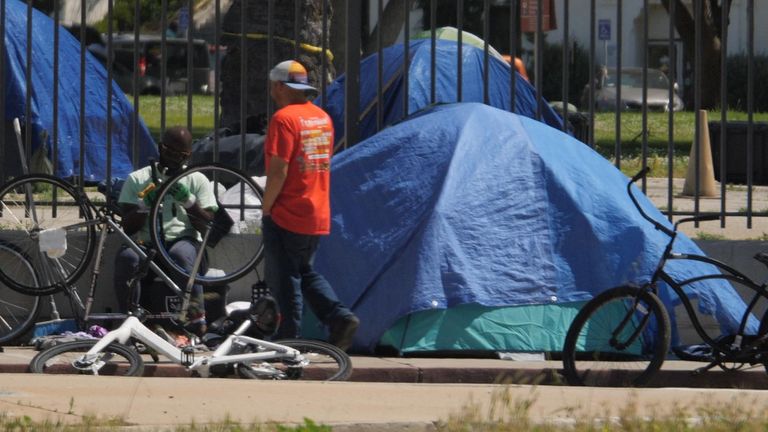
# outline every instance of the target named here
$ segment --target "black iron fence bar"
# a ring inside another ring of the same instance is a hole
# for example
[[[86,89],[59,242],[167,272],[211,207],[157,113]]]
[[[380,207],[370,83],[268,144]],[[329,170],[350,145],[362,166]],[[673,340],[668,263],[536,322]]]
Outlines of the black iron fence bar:
[[[58,72],[60,68],[60,57],[59,53],[60,41],[60,33],[59,24],[60,22],[59,1],[57,0],[54,16],[54,38],[53,45],[54,49],[53,56],[53,83],[54,81],[52,108],[53,112],[52,137],[52,162],[53,173],[57,173],[58,159],[55,155],[58,155],[59,148],[58,144],[59,132],[58,112],[59,104],[59,76]],[[4,30],[1,34],[5,35]]]
[[[108,0],[107,5],[107,29],[108,35],[106,68],[108,77],[106,85],[107,94],[106,109],[107,118],[106,131],[106,151],[107,155],[106,159],[106,186],[107,196],[111,196],[112,186],[112,144],[112,131],[114,126],[112,115],[112,109],[113,89],[112,85],[113,79],[113,53],[112,40],[113,24],[112,20],[113,10],[113,0]],[[58,7],[55,9],[58,11]]]
[[[642,143],[641,166],[643,169],[647,166],[648,154],[648,85],[649,49],[649,27],[648,0],[643,0],[643,41],[644,51],[643,55],[642,78],[643,87],[642,92],[642,118],[641,123]],[[644,193],[647,189],[647,178],[643,177],[641,184]]]
[[[162,0],[161,9],[160,43],[161,56],[160,73],[160,136],[162,136],[166,128],[166,114],[167,82],[167,34],[166,30],[169,26],[167,21],[168,7],[167,0]],[[133,90],[137,92],[138,88]]]
[[[0,85],[0,137],[3,137],[3,141],[6,142],[5,138],[6,136],[6,109],[5,104],[6,96],[5,85]],[[6,53],[5,36],[0,39],[0,82],[5,83],[6,76],[5,73],[5,63]],[[6,0],[0,0],[0,34],[5,35],[6,19],[5,20]],[[5,163],[0,163],[0,181],[5,181],[7,173],[5,171]],[[0,148],[0,161],[5,161],[7,156],[6,151],[6,145],[2,145]]]
[[[25,81],[26,85],[25,104],[26,102],[25,111],[24,133],[25,143],[25,157],[28,164],[31,160],[31,144],[32,140],[31,115],[31,109],[32,93],[33,93],[31,76],[32,76],[32,21],[33,14],[32,1],[28,0],[27,5],[26,52],[26,66]]]
[[[221,26],[221,7],[220,0],[215,0],[214,9],[214,68],[213,95],[214,99],[213,103],[214,117],[213,150],[213,162],[219,162],[219,152],[220,138],[218,132],[220,128],[220,107],[219,103],[220,91],[220,80],[221,58],[220,50],[221,34],[220,28]]]
[[[345,135],[344,149],[358,142],[358,127],[360,70],[361,2],[353,0],[347,0],[346,21],[347,22],[345,47],[347,76],[345,83]],[[434,61],[432,73],[434,78]]]
[[[405,0],[404,5],[405,10],[404,17],[404,39],[403,43],[404,47],[404,51],[402,68],[403,84],[403,119],[409,115],[409,76],[410,38],[410,18],[411,0]]]
[[[542,117],[542,108],[543,98],[542,96],[543,88],[543,25],[542,2],[538,1],[536,20],[535,43],[535,50],[534,54],[535,62],[535,71],[536,107],[536,120],[540,120]]]
[[[328,55],[321,55],[320,78],[321,76],[320,83],[321,107],[325,109],[327,105],[327,96],[326,91],[327,87],[328,65]],[[329,15],[328,0],[323,0],[322,5],[322,15],[321,46],[322,53],[328,53],[328,47],[327,38],[329,37],[328,30],[328,22],[330,22]],[[406,0],[406,8],[408,2]],[[333,12],[338,13],[338,10]]]
[[[430,57],[430,103],[435,105],[436,101],[436,36],[437,4],[436,0],[431,0],[430,7],[431,52]]]
[[[377,132],[383,129],[384,104],[383,100],[384,64],[384,57],[382,33],[384,13],[383,0],[377,0],[377,15],[376,36],[377,58],[377,80],[376,113],[376,118]]]
[[[79,36],[80,46],[80,75],[79,128],[79,168],[78,185],[85,185],[85,156],[86,150],[85,139],[85,135],[86,120],[85,115],[86,75],[86,19],[86,0],[81,0],[80,13],[80,32]]]
[[[193,90],[195,87],[195,81],[193,71],[193,60],[194,56],[193,43],[194,15],[194,4],[193,0],[188,0],[187,5],[187,25],[186,29],[187,43],[186,61],[187,77],[186,85],[187,97],[187,129],[192,131],[193,127],[193,114],[192,110],[193,102]]]
[[[138,141],[140,102],[139,93],[139,58],[140,36],[140,4],[139,0],[134,0],[134,15],[133,28],[134,32],[133,57],[133,102],[133,112],[131,125],[132,129],[132,159],[133,166],[137,166],[139,158],[138,153]]]
[[[747,201],[747,228],[752,228],[753,206],[753,183],[754,145],[754,79],[755,75],[754,66],[754,36],[755,32],[754,23],[754,0],[748,0],[747,5],[747,29],[748,33],[747,38],[748,62],[747,81],[747,109],[748,113],[747,134],[747,168],[748,178]]]
[[[730,10],[730,4],[731,0],[723,0],[722,6],[723,12],[721,15],[721,43],[720,72],[721,76],[720,83],[721,113],[720,143],[726,142],[728,104],[727,91],[727,61],[729,29],[728,24],[728,13],[725,12]],[[725,229],[726,223],[726,219],[725,215],[726,211],[727,190],[726,161],[727,149],[725,145],[720,145],[719,161],[713,161],[713,164],[718,163],[720,176],[720,227]]]
[[[595,100],[596,78],[595,70],[596,62],[596,0],[591,0],[590,7],[590,28],[589,51],[589,81],[590,90],[588,93],[589,109],[588,107],[589,119],[595,119]],[[594,121],[590,121],[588,129],[588,142],[590,146],[594,148],[596,144],[595,135]]]
[[[701,142],[701,116],[699,115],[701,107],[701,85],[702,75],[701,70],[703,53],[702,48],[703,26],[702,22],[703,16],[703,5],[701,0],[697,0],[693,1],[694,13],[695,42],[694,69],[694,140],[692,144],[695,148],[693,162],[689,158],[688,171],[692,162],[694,165],[694,215],[698,215],[700,210],[700,178]],[[696,228],[700,225],[697,219],[693,224]]]
[[[457,102],[462,102],[463,96],[463,30],[464,26],[463,19],[464,15],[463,12],[464,4],[463,0],[457,0],[457,59],[457,89],[456,87]]]
[[[484,0],[483,19],[483,37],[484,41],[483,50],[483,103],[488,105],[489,101],[489,48],[490,28],[490,0]]]
[[[240,44],[240,96],[239,100],[240,116],[240,141],[241,145],[240,158],[242,160],[246,143],[246,123],[248,85],[247,74],[248,50],[247,38],[248,30],[246,25],[248,12],[247,2],[240,2],[240,36],[239,40]],[[268,41],[273,37],[273,26],[272,22],[273,12],[273,2],[269,1],[267,6],[268,22]],[[270,57],[271,46],[268,42],[268,58]],[[269,110],[269,103],[266,108]]]
[[[569,120],[568,122],[569,112],[568,106],[569,100],[568,96],[569,94],[569,37],[569,0],[564,0],[563,4],[564,12],[563,31],[562,54],[562,106],[563,120],[562,129],[566,134],[569,129]],[[552,14],[556,11],[550,11]]]
[[[622,124],[621,120],[623,103],[622,105],[622,67],[623,63],[622,58],[622,46],[623,36],[622,38],[623,25],[622,14],[623,16],[622,0],[618,0],[616,11],[617,28],[616,70],[616,98],[615,121],[615,148],[614,153],[615,161],[615,165],[619,170],[621,167],[622,152],[621,145],[621,136]]]
[[[510,14],[509,29],[510,27],[509,39],[510,67],[511,65],[510,76],[510,112],[515,112],[516,86],[516,69],[515,62],[518,54],[517,51],[517,47],[519,42],[518,37],[519,26],[518,25],[519,20],[518,11],[519,5],[518,0],[510,0]]]
[[[294,52],[293,53],[293,58],[298,60],[299,52],[299,48],[301,43],[300,38],[300,32],[299,27],[301,20],[301,8],[302,2],[294,1],[294,32],[293,39],[295,42],[293,45]]]
[[[52,127],[53,149],[53,155],[58,154],[58,110],[59,94],[58,90],[60,59],[58,51],[60,44],[59,24],[60,20],[59,13],[54,13],[54,52],[52,77],[54,85],[53,94],[53,123]],[[58,188],[52,189],[52,218],[58,217]],[[57,158],[53,156],[53,173],[56,173],[57,162]],[[29,160],[22,165],[29,167]],[[28,27],[31,27],[32,22],[28,22]],[[29,39],[27,44],[32,44]],[[4,32],[0,34],[4,35]]]
[[[674,44],[675,34],[676,1],[669,2],[668,43],[669,64],[670,76],[675,77],[677,73],[677,51]],[[667,180],[667,190],[672,192],[673,188],[675,144],[674,146],[674,109],[668,109],[668,115],[667,158],[668,171]],[[674,193],[668,193],[667,197],[668,220],[672,220],[672,213],[674,198]],[[669,79],[668,100],[673,102],[675,93],[673,80]]]
[[[275,5],[274,0],[268,0],[268,12],[267,10],[268,17],[267,29],[268,33],[267,48],[267,70],[269,71],[276,62],[275,57],[274,47],[275,27],[274,23]],[[267,115],[271,115],[273,111],[272,101],[271,97],[266,97],[266,111]],[[267,91],[270,92],[270,82],[267,76]],[[244,69],[241,73],[242,75],[246,74]],[[243,109],[244,104],[241,102],[241,109]],[[245,31],[245,25],[243,22],[243,31]],[[300,42],[295,39],[297,46]],[[282,61],[286,59],[281,59],[278,61]]]

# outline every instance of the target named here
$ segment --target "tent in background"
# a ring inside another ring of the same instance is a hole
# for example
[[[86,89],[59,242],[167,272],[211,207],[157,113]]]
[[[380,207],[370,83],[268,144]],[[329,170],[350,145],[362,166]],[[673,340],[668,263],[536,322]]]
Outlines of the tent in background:
[[[80,43],[67,31],[60,27],[58,86],[58,139],[55,175],[66,178],[78,176],[80,172]],[[54,146],[52,140],[54,115],[53,110],[54,74],[53,66],[54,48],[53,44],[54,22],[39,11],[33,9],[32,26],[32,64],[31,68],[32,102],[29,110],[31,115],[32,154],[44,153],[51,160]],[[90,53],[86,52],[85,109],[84,136],[85,158],[82,162],[86,181],[101,181],[106,175],[107,135],[107,71]],[[27,4],[19,0],[7,0],[5,15],[5,88],[6,96],[5,120],[8,125],[13,118],[18,118],[24,126],[26,112]],[[112,81],[111,113],[113,122],[111,133],[112,155],[112,177],[125,177],[133,170],[132,151],[134,138],[132,120],[133,108],[120,88]],[[139,118],[138,134],[135,138],[139,165],[145,165],[150,157],[157,157],[157,148],[145,125]],[[15,141],[6,142],[6,151],[17,155]]]
[[[332,165],[332,230],[321,242],[316,266],[362,321],[353,345],[360,351],[371,351],[384,342],[403,352],[445,350],[526,351],[559,351],[570,321],[584,301],[613,286],[648,279],[668,239],[640,216],[626,194],[627,178],[600,155],[572,137],[531,119],[474,102],[435,107],[389,128],[334,157]],[[702,313],[714,315],[726,332],[736,328],[745,304],[731,286],[709,282],[692,287]],[[705,264],[673,262],[667,267],[673,274],[690,275],[713,269]],[[675,250],[702,253],[694,243],[681,233]],[[663,222],[667,219],[638,191],[643,208]]]
[[[431,89],[432,41],[428,39],[416,39],[409,42],[408,81],[408,113],[404,112],[403,102],[405,81],[402,77],[405,51],[403,44],[397,44],[383,49],[383,101],[377,101],[378,83],[378,54],[370,55],[360,63],[360,120],[358,134],[360,142],[377,132],[377,109],[383,109],[382,122],[383,127],[398,123],[408,116],[431,105]],[[435,103],[457,103],[457,42],[449,40],[436,40],[435,87]],[[484,102],[484,50],[464,41],[462,51],[462,102]],[[489,65],[488,105],[509,111],[511,106],[511,66],[503,59],[490,55],[488,59]],[[327,89],[327,102],[324,107],[334,121],[337,149],[344,142],[345,120],[345,87],[346,75],[341,75]],[[535,89],[515,72],[515,103],[514,112],[532,118],[536,117],[536,100]],[[541,121],[558,129],[562,128],[562,119],[542,100]]]
[[[446,26],[435,29],[435,35],[436,39],[458,42],[459,34],[459,30],[455,27],[449,26]],[[463,30],[461,33],[462,40],[462,44],[468,44],[482,50],[485,48],[485,40],[472,33]],[[411,39],[431,39],[432,35],[432,30],[425,30],[411,37]],[[506,61],[502,55],[494,48],[489,44],[488,49],[489,55],[503,61]]]

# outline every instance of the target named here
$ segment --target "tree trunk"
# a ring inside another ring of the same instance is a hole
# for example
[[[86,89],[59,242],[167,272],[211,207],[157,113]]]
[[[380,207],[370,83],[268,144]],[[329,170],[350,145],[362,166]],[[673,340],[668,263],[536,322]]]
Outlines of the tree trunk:
[[[370,35],[367,40],[363,45],[363,56],[374,53],[378,48],[378,37],[377,33],[380,28],[383,49],[395,43],[403,27],[405,19],[405,7],[407,1],[409,9],[412,6],[413,0],[390,0],[384,9],[383,17],[372,30]]]
[[[242,33],[241,16],[245,14],[246,52],[246,113],[250,130],[255,132],[253,125],[265,126],[268,116],[269,85],[268,78],[269,70],[278,62],[295,58],[307,68],[311,84],[320,87],[322,82],[321,71],[324,54],[318,50],[299,48],[296,57],[294,42],[306,44],[313,47],[322,47],[323,0],[273,0],[273,57],[270,61],[267,57],[270,42],[266,40],[269,33],[268,0],[236,0],[224,17],[222,43],[227,46],[227,53],[222,62],[221,124],[225,127],[240,123],[241,75],[241,60],[243,56],[241,48]],[[326,60],[327,76],[323,79],[329,83],[335,76],[334,64]],[[300,2],[298,33],[298,38],[295,34],[296,1]],[[328,7],[328,13],[332,16],[332,8]],[[327,32],[332,33],[330,26]],[[247,5],[243,11],[243,3]]]
[[[717,5],[717,0],[706,0],[701,2],[703,7],[702,34],[701,41],[702,45],[701,54],[701,109],[714,109],[720,107],[721,49],[721,14],[728,14],[730,9],[723,11],[721,6]],[[695,44],[696,40],[695,25],[693,11],[683,4],[682,0],[661,0],[668,13],[670,9],[670,1],[675,1],[675,27],[683,40],[686,56],[692,67],[690,74],[694,73],[696,54]],[[686,105],[693,108],[693,92],[686,96]],[[685,78],[693,80],[693,76]]]

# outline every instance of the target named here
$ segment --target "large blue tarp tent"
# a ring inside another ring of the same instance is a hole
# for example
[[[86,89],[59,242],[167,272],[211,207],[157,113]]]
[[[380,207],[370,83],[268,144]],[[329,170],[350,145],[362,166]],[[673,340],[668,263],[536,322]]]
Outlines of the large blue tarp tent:
[[[640,216],[626,194],[627,177],[583,143],[542,123],[482,104],[463,103],[435,107],[389,128],[334,157],[332,164],[332,233],[321,241],[316,265],[362,321],[354,345],[359,350],[372,351],[384,338],[395,339],[399,350],[478,349],[501,351],[560,351],[568,325],[582,303],[602,291],[618,284],[647,281],[668,239]],[[733,288],[710,282],[690,288],[702,312],[715,315],[724,331],[734,331],[745,305]],[[712,267],[703,264],[673,262],[667,268],[677,275],[712,274]],[[677,251],[702,252],[683,233],[677,242]],[[662,222],[666,218],[638,191],[643,208]],[[391,333],[408,319],[416,331]]]
[[[54,22],[40,11],[33,10],[32,18],[31,61],[31,104],[29,108],[32,139],[32,154],[38,152],[42,145],[47,157],[56,161],[56,175],[67,178],[80,175],[80,59],[81,53],[80,42],[60,26],[58,85],[58,133],[57,154],[53,156],[54,90]],[[111,159],[112,177],[124,177],[134,169],[132,161],[133,132],[132,119],[133,108],[117,84],[111,83],[113,95],[109,106],[107,96],[107,71],[90,53],[86,52],[85,72],[84,159],[82,163],[86,182],[105,179],[107,166],[107,112],[110,106],[113,123],[111,131]],[[27,67],[27,4],[19,0],[7,0],[5,14],[5,123],[19,117],[22,125],[26,123]],[[148,158],[157,156],[156,146],[144,123],[140,120],[136,140],[139,166],[146,164]],[[6,150],[15,143],[6,142]]]
[[[397,44],[383,49],[382,102],[378,102],[378,54],[369,55],[360,64],[359,108],[361,113],[358,128],[358,137],[361,141],[377,133],[378,115],[377,110],[382,109],[382,126],[388,126],[407,118],[403,104],[405,81],[403,71],[405,51],[403,44]],[[469,43],[462,43],[462,65],[461,100],[457,96],[458,89],[457,74],[457,42],[448,40],[436,40],[435,59],[435,103],[474,102],[485,102],[484,72],[485,52]],[[409,42],[407,69],[408,116],[429,106],[432,101],[432,40],[420,39]],[[493,56],[488,56],[488,105],[509,111],[511,107],[511,68],[509,64]],[[345,89],[346,75],[341,75],[327,89],[327,102],[323,107],[333,119],[336,135],[336,147],[344,141],[345,112]],[[514,112],[532,118],[536,117],[536,95],[534,87],[515,72],[515,105]],[[556,128],[562,128],[562,118],[542,100],[541,121]]]

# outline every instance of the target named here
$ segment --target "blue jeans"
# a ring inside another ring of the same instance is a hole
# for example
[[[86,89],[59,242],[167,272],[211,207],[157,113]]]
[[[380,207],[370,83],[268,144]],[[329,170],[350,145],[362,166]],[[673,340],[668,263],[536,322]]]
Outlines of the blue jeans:
[[[263,235],[265,258],[265,280],[272,294],[278,302],[282,316],[282,322],[275,336],[276,339],[300,337],[301,323],[304,299],[320,321],[328,325],[339,319],[352,315],[352,311],[342,304],[326,279],[314,270],[312,265],[320,237],[313,235],[302,235],[283,229],[272,221],[271,217],[264,217],[263,222]]]
[[[142,282],[148,282],[154,280],[154,274],[150,273],[145,280],[138,282],[133,293],[133,297],[129,300],[127,282],[136,273],[140,260],[138,254],[130,248],[123,245],[115,257],[114,286],[119,306],[122,312],[127,312],[131,302],[139,303]],[[168,254],[177,264],[188,271],[192,269],[199,245],[196,241],[186,238],[182,238],[171,244]],[[201,285],[194,284],[192,290],[190,302],[199,305],[199,310],[204,311],[203,289]],[[181,280],[174,279],[174,281],[183,291],[186,287],[187,279]],[[150,311],[157,314],[157,311]]]

